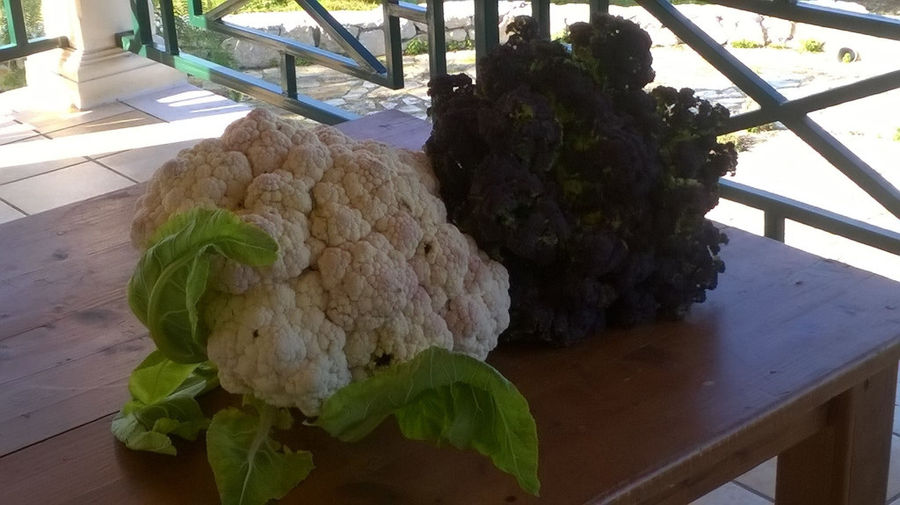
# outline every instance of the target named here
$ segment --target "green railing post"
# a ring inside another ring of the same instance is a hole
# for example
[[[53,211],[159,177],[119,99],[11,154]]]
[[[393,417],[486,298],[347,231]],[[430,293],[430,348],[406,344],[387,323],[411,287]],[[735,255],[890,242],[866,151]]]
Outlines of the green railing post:
[[[153,44],[151,27],[152,20],[150,14],[148,2],[145,0],[131,0],[131,4],[133,16],[133,23],[138,42],[143,45],[148,44]]]
[[[537,23],[540,37],[549,40],[550,38],[550,0],[532,0],[532,16]]]
[[[384,21],[385,59],[387,63],[388,74],[387,78],[393,88],[396,89],[402,88],[404,83],[403,64],[403,53],[401,44],[400,25],[400,19],[393,12],[393,8],[399,5],[399,0],[383,0],[382,4]]]
[[[488,53],[490,50],[499,45],[499,21],[498,4],[497,0],[474,0],[474,23],[475,35],[476,59],[479,59]]]
[[[445,29],[443,4],[443,0],[427,0],[426,14],[428,29],[429,62],[430,72],[431,79],[447,73]]]
[[[768,238],[783,242],[785,241],[785,219],[783,215],[771,210],[766,210],[764,213],[764,235]]]
[[[296,60],[294,55],[282,52],[280,60],[280,67],[282,94],[287,97],[292,99],[296,99],[298,95],[297,88],[296,65]]]
[[[608,13],[609,9],[609,0],[589,0],[589,7],[591,19],[596,13]]]
[[[167,52],[171,54],[179,54],[179,48],[177,38],[177,33],[175,24],[173,4],[172,0],[159,0],[160,6],[160,15],[162,23],[163,35]]]

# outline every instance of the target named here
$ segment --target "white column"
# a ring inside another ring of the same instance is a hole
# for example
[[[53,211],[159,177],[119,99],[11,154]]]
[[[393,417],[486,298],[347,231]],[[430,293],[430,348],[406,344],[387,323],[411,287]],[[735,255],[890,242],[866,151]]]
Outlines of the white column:
[[[186,81],[184,73],[123,50],[115,44],[115,33],[132,30],[132,17],[129,0],[43,0],[42,10],[46,34],[68,36],[70,48],[51,50],[28,57],[26,61],[26,77],[28,86],[46,100],[49,107],[74,107],[84,109],[123,98],[180,84]]]

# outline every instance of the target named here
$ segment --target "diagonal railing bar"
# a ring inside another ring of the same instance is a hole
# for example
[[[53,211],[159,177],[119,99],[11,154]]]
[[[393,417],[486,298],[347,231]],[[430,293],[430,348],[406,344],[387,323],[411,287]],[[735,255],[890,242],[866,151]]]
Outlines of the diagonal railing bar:
[[[345,49],[354,60],[380,74],[388,72],[382,63],[340,24],[317,0],[295,0],[316,22],[330,34],[341,47]]]
[[[785,103],[787,99],[683,15],[670,2],[663,0],[636,0],[642,6],[681,39],[758,103],[762,109],[776,108]],[[780,121],[886,209],[900,218],[900,191],[870,166],[809,117],[804,114],[789,113],[779,116]]]
[[[900,20],[893,19],[878,15],[848,11],[801,2],[793,4],[755,0],[714,0],[717,4],[790,20],[794,21],[884,38],[900,40]]]
[[[216,6],[204,14],[204,16],[208,22],[220,21],[226,15],[234,13],[250,1],[251,0],[227,0]]]
[[[400,18],[428,24],[429,30],[431,76],[446,74],[446,63],[443,10],[441,0],[427,0],[426,7],[399,0],[381,0],[385,22],[385,65],[378,59],[316,0],[294,0],[312,19],[346,51],[347,56],[288,38],[270,34],[264,31],[226,22],[224,18],[240,9],[251,0],[225,0],[205,13],[203,0],[188,0],[188,20],[191,25],[269,47],[278,51],[280,58],[280,86],[244,73],[180,51],[172,0],[160,0],[164,44],[158,44],[153,40],[151,11],[147,0],[129,0],[134,16],[134,31],[116,34],[117,42],[127,50],[201,78],[222,84],[275,105],[325,123],[333,124],[355,118],[354,114],[298,94],[296,67],[298,57],[392,89],[402,88],[404,84]],[[6,47],[0,47],[0,59],[7,54]],[[16,54],[23,50],[18,46],[11,49]],[[1,0],[8,3],[22,0]]]
[[[142,44],[131,32],[116,34],[119,43],[124,49],[185,72],[253,96],[287,110],[326,124],[334,124],[358,118],[358,116],[334,106],[300,95],[293,98],[287,96],[282,88],[266,81],[192,55],[184,53],[173,55],[166,52],[164,48],[149,44]]]
[[[294,40],[271,34],[259,30],[220,21],[210,25],[210,30],[247,40],[280,50],[292,55],[307,58],[312,62],[347,74],[381,83],[386,79],[386,74],[376,74],[370,69],[365,68],[356,61],[346,56],[336,54],[326,50]]]
[[[728,120],[723,133],[733,132],[778,121],[781,114],[801,115],[900,88],[900,70],[892,72],[869,78],[850,84],[833,88],[826,91],[817,93],[783,103],[777,106],[752,111],[733,116]]]
[[[316,63],[340,71],[349,71],[355,76],[364,78],[375,77],[375,82],[386,86],[390,76],[387,68],[357,40],[317,1],[295,0],[320,27],[324,28],[347,53],[354,60],[362,66],[348,66],[340,55],[305,44],[299,43],[261,31],[226,22],[222,19],[227,15],[234,13],[250,0],[227,0],[201,16],[192,16],[201,20],[202,27],[234,36],[248,39],[278,49],[284,49],[283,45],[287,43],[289,51],[296,51],[296,56],[308,57]],[[337,60],[336,65],[329,61],[332,56]],[[249,36],[242,37],[242,33]],[[376,75],[371,75],[367,71]]]

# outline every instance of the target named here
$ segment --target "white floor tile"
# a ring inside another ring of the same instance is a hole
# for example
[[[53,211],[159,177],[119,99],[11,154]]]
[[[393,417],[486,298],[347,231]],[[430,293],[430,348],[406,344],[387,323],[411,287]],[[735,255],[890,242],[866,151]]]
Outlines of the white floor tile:
[[[114,102],[83,111],[75,110],[64,112],[49,110],[37,110],[20,112],[15,115],[18,120],[32,125],[40,132],[47,133],[106,118],[134,110],[126,105],[118,102]]]
[[[37,137],[38,133],[31,125],[18,123],[13,121],[8,120],[6,121],[0,121],[0,145],[7,144],[29,138]]]
[[[174,158],[179,151],[191,147],[200,141],[199,139],[130,150],[101,158],[98,162],[112,169],[137,181],[147,181],[158,168],[168,160]]]
[[[0,223],[11,221],[25,216],[25,215],[14,208],[1,201],[0,202]]]
[[[24,156],[20,150],[22,145],[31,143],[36,140],[48,140],[44,137],[39,136],[17,142],[14,147],[10,145],[0,146],[0,185],[48,172],[87,161],[84,157],[65,157],[55,158],[53,153],[42,161],[30,162],[36,159],[30,155]],[[47,154],[47,151],[51,151],[49,142],[30,145],[35,146],[34,153]]]
[[[125,103],[137,109],[167,121],[183,120],[244,110],[250,110],[247,106],[239,104],[224,97],[191,85],[185,85],[121,100]]]
[[[93,162],[87,162],[0,186],[0,198],[31,214],[40,212],[130,186],[133,182]]]
[[[733,483],[729,483],[721,487],[701,498],[691,503],[691,505],[771,505],[770,501],[755,494]]]
[[[777,465],[777,458],[772,458],[734,480],[774,500]]]

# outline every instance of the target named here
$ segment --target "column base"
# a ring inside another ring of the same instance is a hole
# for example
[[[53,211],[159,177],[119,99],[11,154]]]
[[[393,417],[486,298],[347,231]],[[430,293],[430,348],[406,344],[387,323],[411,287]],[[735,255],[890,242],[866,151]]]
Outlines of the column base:
[[[117,48],[110,48],[88,53],[77,49],[57,49],[29,56],[26,61],[26,80],[29,87],[46,100],[47,108],[67,108],[88,109],[104,103],[186,83],[186,75],[167,66]]]

